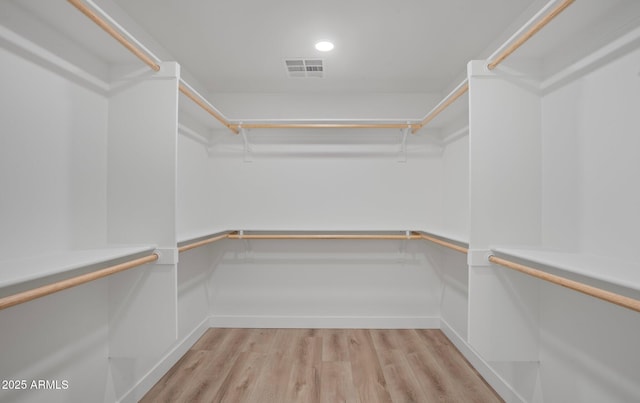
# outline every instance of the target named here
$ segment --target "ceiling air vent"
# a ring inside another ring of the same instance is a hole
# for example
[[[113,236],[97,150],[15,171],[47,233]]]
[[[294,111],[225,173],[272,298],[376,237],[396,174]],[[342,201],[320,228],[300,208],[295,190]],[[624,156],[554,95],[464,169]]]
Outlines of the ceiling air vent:
[[[285,63],[287,70],[288,76],[294,78],[304,78],[308,77],[323,78],[324,74],[324,65],[322,59],[286,59]]]

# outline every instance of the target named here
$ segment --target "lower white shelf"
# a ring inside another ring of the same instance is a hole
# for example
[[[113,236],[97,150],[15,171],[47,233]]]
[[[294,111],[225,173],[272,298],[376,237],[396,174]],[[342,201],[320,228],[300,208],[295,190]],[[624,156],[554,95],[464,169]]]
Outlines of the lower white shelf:
[[[155,251],[155,246],[145,245],[114,247],[68,251],[24,258],[0,261],[0,288],[9,287],[14,285],[95,265],[135,256],[142,253]]]
[[[465,236],[458,233],[455,233],[444,230],[440,230],[420,230],[420,232],[423,232],[428,235],[432,235],[436,237],[441,238],[446,241],[452,241],[457,243],[467,248],[469,245],[468,235]]]
[[[531,262],[603,282],[636,291],[640,291],[640,264],[633,262],[606,257],[586,254],[536,249],[501,247],[497,247],[492,250],[504,257],[511,257],[526,260]]]
[[[206,230],[187,232],[182,233],[178,234],[177,241],[178,245],[182,245],[191,242],[202,240],[211,237],[217,236],[225,233],[230,231],[229,230],[219,229],[212,229],[210,230]]]

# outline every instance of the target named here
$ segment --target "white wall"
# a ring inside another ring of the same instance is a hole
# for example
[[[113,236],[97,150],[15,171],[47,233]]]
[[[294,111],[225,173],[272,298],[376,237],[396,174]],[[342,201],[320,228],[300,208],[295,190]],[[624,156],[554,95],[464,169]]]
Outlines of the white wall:
[[[427,159],[409,158],[406,163],[398,163],[396,158],[367,158],[315,157],[257,158],[251,163],[244,162],[240,156],[212,158],[209,170],[213,171],[211,185],[216,195],[211,207],[217,212],[216,224],[223,228],[238,229],[293,230],[407,230],[427,227],[431,222],[437,222],[440,209],[439,181],[440,163],[438,159]]]
[[[106,155],[107,101],[105,97],[71,81],[41,64],[40,60],[9,46],[0,48],[0,88],[0,202],[0,260],[28,257],[73,249],[104,246],[106,242]],[[56,391],[46,390],[0,391],[0,400],[4,402],[29,402],[45,400],[51,402],[90,401],[97,396],[113,396],[108,383],[108,312],[107,283],[102,280],[0,311],[0,380],[26,380],[30,388],[32,380],[68,381],[68,389]]]
[[[288,241],[237,241],[227,241],[227,247],[212,276],[212,311],[215,324],[222,326],[277,327],[310,327],[417,328],[438,326],[441,283],[435,264],[428,255],[423,241],[334,241],[310,241],[306,240]]]
[[[203,247],[181,254],[178,269],[178,340],[182,340],[201,325],[210,315],[210,293],[208,288],[211,280],[212,271],[215,264],[215,256],[211,247]]]
[[[467,339],[468,329],[468,296],[469,288],[467,260],[466,255],[452,251],[443,251],[443,256],[441,259],[441,274],[443,282],[443,286],[441,304],[441,315],[443,320],[465,340]]]
[[[219,110],[231,119],[371,119],[422,119],[428,110],[440,101],[442,95],[438,93],[363,93],[324,94],[320,93],[304,94],[270,93],[212,93],[209,97]]]
[[[640,326],[636,312],[550,284],[543,284],[541,288],[540,327],[541,346],[540,351],[540,401],[549,402],[577,401],[590,403],[603,402],[636,402],[640,396],[640,373],[637,366],[640,361],[640,353],[637,347],[637,336],[640,331]]]
[[[640,201],[640,190],[634,184],[640,171],[640,162],[636,151],[640,146],[638,115],[637,111],[640,104],[640,80],[637,67],[640,63],[640,49],[635,51],[599,69],[579,80],[546,96],[543,102],[543,145],[545,153],[544,197],[543,202],[547,210],[544,223],[546,241],[550,246],[563,247],[567,239],[576,239],[576,244],[567,246],[588,253],[631,260],[635,258],[634,248],[640,240],[637,230],[640,226],[640,216],[635,213]]]
[[[444,232],[464,240],[468,240],[469,236],[469,138],[467,133],[458,139],[447,144],[443,152],[442,161],[443,166],[442,195],[443,222],[441,227]]]
[[[212,312],[217,324],[239,326],[382,327],[401,326],[432,327],[439,315],[440,281],[433,263],[428,261],[424,241],[404,241],[304,242],[229,241],[213,276]],[[295,151],[275,155],[255,153],[247,163],[241,153],[215,148],[209,160],[210,185],[214,193],[210,208],[214,213],[214,227],[222,229],[335,231],[380,230],[400,231],[423,228],[441,219],[441,162],[439,153],[409,153],[405,162],[399,162],[397,153],[368,153],[360,155],[343,155],[327,152],[326,143],[308,145],[306,154]],[[262,133],[256,130],[251,135],[258,139]],[[404,247],[409,255],[401,255]],[[302,138],[310,133],[300,132]]]
[[[90,284],[64,291],[4,310],[0,312],[1,333],[0,340],[0,380],[26,380],[29,390],[10,390],[0,389],[0,400],[4,402],[56,402],[95,401],[96,397],[105,398],[113,397],[113,391],[109,382],[108,368],[107,284],[103,279]],[[31,385],[34,380],[58,381],[59,390],[45,390],[31,389]],[[68,381],[68,388],[63,389],[63,381]]]
[[[446,144],[442,158],[443,171],[442,192],[442,222],[440,227],[442,234],[450,235],[460,240],[468,240],[469,236],[469,139],[468,130]],[[441,253],[440,263],[443,286],[441,305],[441,311],[442,319],[466,341],[467,335],[468,307],[468,273],[467,258],[465,254],[439,248],[432,248],[433,254]]]
[[[543,218],[542,233],[542,242],[544,246],[570,251],[580,251],[582,243],[581,220],[582,212],[582,192],[583,182],[581,173],[582,165],[580,156],[583,145],[582,134],[579,128],[579,109],[582,101],[575,103],[576,99],[583,99],[583,93],[579,81],[548,95],[543,99],[542,108],[543,125],[542,130],[542,214]]]
[[[178,136],[178,155],[177,172],[178,176],[177,193],[177,218],[178,240],[187,239],[191,236],[204,235],[213,231],[213,219],[214,211],[211,205],[213,195],[208,167],[208,154],[205,140],[207,131],[190,120],[186,131],[202,137],[191,137],[181,130]],[[222,242],[213,245],[194,249],[180,254],[178,268],[178,340],[184,339],[206,319],[210,316],[210,293],[209,289],[212,271],[217,264],[216,251],[222,246]],[[180,120],[185,120],[182,115]]]
[[[51,251],[104,245],[106,241],[106,135],[107,101],[104,97],[71,82],[19,54],[0,48],[0,62],[3,72],[0,78],[0,125],[3,134],[0,138],[0,180],[2,184],[2,196],[0,200],[0,253],[4,259],[43,254]]]
[[[635,50],[576,81],[543,97],[543,235],[546,246],[568,251],[597,255],[630,262],[635,262],[635,249],[640,241],[637,230],[640,224],[637,208],[640,203],[640,192],[637,185],[640,162],[637,151],[640,146],[638,111],[640,103],[640,78],[637,73],[640,62],[640,50]],[[541,395],[545,402],[575,401],[588,402],[636,402],[640,396],[640,375],[637,367],[640,357],[636,344],[640,328],[637,313],[555,286],[545,284],[541,289],[540,328],[541,339],[540,358]],[[611,267],[602,267],[602,275],[617,269],[613,261]]]
[[[211,183],[211,177],[209,157],[206,144],[208,131],[192,122],[181,126],[184,130],[179,130],[178,141],[178,157],[177,168],[178,172],[177,191],[177,227],[178,239],[185,239],[193,235],[203,234],[214,229],[213,217],[215,212],[212,205],[215,189]],[[201,137],[191,137],[186,133],[190,133]]]

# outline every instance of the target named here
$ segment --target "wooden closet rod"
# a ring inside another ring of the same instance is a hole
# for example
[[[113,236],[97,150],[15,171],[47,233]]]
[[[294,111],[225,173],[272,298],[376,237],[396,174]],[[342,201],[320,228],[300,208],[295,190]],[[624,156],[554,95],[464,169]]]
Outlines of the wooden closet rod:
[[[325,240],[329,239],[342,240],[396,240],[417,239],[421,239],[421,235],[413,232],[409,235],[373,234],[241,234],[237,232],[234,232],[228,235],[228,239],[259,239],[266,240],[270,239],[277,240]]]
[[[368,129],[376,129],[378,128],[391,129],[395,128],[400,129],[413,128],[417,126],[409,123],[252,123],[248,124],[238,124],[230,126],[237,129],[241,128],[250,129],[288,129],[292,128],[297,129],[326,129],[345,128]]]
[[[101,17],[92,10],[81,0],[67,0],[71,4],[84,14],[116,40],[142,61],[155,71],[160,71],[160,66],[150,56],[141,50],[139,48],[126,38]]]
[[[488,67],[490,70],[494,69],[503,61],[514,52],[564,10],[576,0],[565,0],[548,13],[518,38],[504,50],[493,60],[488,63]],[[412,134],[414,134],[427,124],[470,89],[466,79],[448,95],[432,110],[428,114],[419,124],[413,126]]]
[[[148,256],[143,257],[88,273],[39,287],[2,298],[0,298],[0,310],[7,308],[26,302],[57,292],[114,274],[158,260],[159,256],[155,253]]]
[[[235,134],[239,134],[239,130],[237,125],[233,125],[218,111],[191,87],[185,82],[181,78],[179,86],[179,90],[186,96],[224,125],[229,129]]]
[[[557,6],[532,26],[523,34],[504,50],[493,60],[488,63],[487,67],[491,70],[495,69],[498,65],[514,52],[527,41],[575,1],[576,0],[564,0]]]
[[[155,71],[160,71],[160,65],[151,57],[123,35],[103,18],[96,13],[81,0],[67,0],[71,4],[93,21],[137,57]],[[181,79],[179,86],[179,90],[186,96],[236,134],[239,133],[238,129],[233,127],[227,119],[190,86]]]
[[[468,91],[469,87],[467,78],[461,83],[448,95],[433,109],[429,112],[425,118],[418,124],[413,126],[412,134],[414,134],[427,124],[443,111],[464,94]]]
[[[199,241],[184,245],[178,248],[179,253],[184,252],[185,252],[192,249],[209,244],[216,242],[216,241],[228,238],[229,234],[229,233],[219,235]]]
[[[468,248],[463,247],[443,240],[424,234],[420,234],[420,236],[424,239],[437,244],[443,246],[461,253],[468,254]]]
[[[536,269],[501,258],[491,255],[488,261],[502,266],[534,277],[574,290],[599,299],[624,307],[635,311],[640,312],[640,300],[635,299],[618,294],[595,287]]]

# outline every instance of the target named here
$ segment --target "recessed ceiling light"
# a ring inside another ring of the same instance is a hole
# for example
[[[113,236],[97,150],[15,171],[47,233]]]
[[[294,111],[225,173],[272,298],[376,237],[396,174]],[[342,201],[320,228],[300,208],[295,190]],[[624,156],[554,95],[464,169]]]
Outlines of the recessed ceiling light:
[[[315,48],[319,51],[325,52],[330,51],[334,48],[334,44],[330,42],[326,41],[322,41],[315,44]]]

